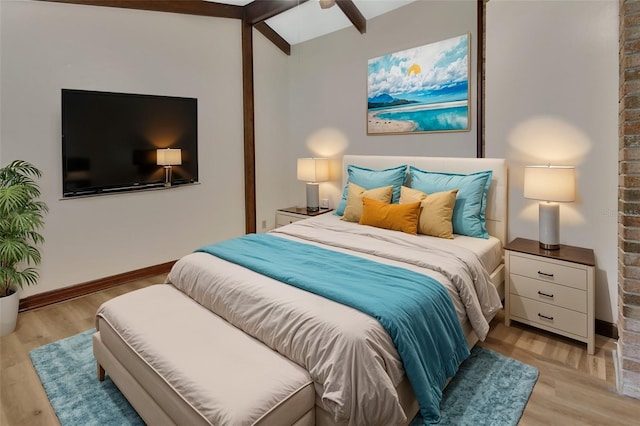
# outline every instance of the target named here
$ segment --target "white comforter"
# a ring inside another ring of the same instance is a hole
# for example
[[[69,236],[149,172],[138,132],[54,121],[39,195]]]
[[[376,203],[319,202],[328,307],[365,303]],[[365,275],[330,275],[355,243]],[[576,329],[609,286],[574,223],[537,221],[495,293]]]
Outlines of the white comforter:
[[[356,310],[258,274],[205,253],[192,253],[178,261],[168,276],[168,281],[200,303],[231,323],[307,369],[316,384],[316,390],[325,409],[333,415],[335,421],[353,424],[397,424],[407,421],[395,391],[404,374],[402,363],[390,337],[376,320]],[[477,335],[484,340],[489,328],[488,322],[501,306],[497,291],[475,255],[466,249],[440,249],[429,239],[340,221],[328,215],[299,222],[275,230],[273,234],[365,257],[389,264],[400,265],[436,278],[445,285],[452,297],[461,322],[468,318]]]

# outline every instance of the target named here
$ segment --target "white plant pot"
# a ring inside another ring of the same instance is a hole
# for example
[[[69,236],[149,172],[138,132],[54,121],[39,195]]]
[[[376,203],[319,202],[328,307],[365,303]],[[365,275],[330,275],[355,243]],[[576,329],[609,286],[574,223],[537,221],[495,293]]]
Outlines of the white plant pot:
[[[19,297],[18,292],[15,292],[9,296],[4,297],[0,297],[0,336],[4,336],[13,332],[16,326],[19,304]]]

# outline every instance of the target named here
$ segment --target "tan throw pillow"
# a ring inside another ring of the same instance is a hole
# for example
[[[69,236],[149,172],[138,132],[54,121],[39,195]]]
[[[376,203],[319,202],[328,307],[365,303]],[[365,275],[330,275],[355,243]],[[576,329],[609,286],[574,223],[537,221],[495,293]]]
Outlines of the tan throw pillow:
[[[403,187],[401,189],[400,204],[410,203],[418,201],[421,201],[421,209],[418,224],[418,233],[444,238],[452,239],[453,235],[452,216],[458,190],[457,189],[429,194],[411,188]]]
[[[365,197],[363,200],[363,210],[361,218],[359,222],[362,225],[367,225],[390,230],[401,231],[409,234],[416,235],[417,231],[418,219],[421,203],[419,202],[401,204],[390,204],[381,202]]]
[[[353,222],[359,222],[362,214],[363,206],[363,198],[365,197],[386,203],[390,202],[392,194],[393,186],[388,186],[367,190],[351,182],[348,185],[347,202],[342,220]]]
[[[427,198],[427,194],[421,191],[404,186],[402,186],[400,195],[399,204],[404,204],[408,203],[421,201]]]

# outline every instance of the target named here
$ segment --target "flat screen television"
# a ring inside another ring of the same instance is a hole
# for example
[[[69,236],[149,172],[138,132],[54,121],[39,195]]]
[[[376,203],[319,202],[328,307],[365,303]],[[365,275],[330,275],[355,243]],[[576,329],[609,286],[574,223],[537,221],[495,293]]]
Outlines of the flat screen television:
[[[62,150],[63,172],[63,198],[79,196],[164,187],[164,167],[157,164],[156,150],[163,148],[181,148],[182,161],[181,165],[172,166],[171,180],[172,186],[198,182],[198,154],[197,99],[193,98],[104,92],[68,89],[62,89]]]

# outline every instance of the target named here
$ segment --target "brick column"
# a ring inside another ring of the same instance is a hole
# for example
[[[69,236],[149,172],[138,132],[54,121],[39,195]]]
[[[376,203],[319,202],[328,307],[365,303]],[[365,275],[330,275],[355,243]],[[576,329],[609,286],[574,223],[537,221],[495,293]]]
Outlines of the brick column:
[[[619,250],[618,285],[618,329],[619,335],[618,346],[619,374],[618,389],[625,395],[640,399],[640,0],[620,0],[620,43],[619,58],[620,62],[619,111],[619,217],[618,246]]]

